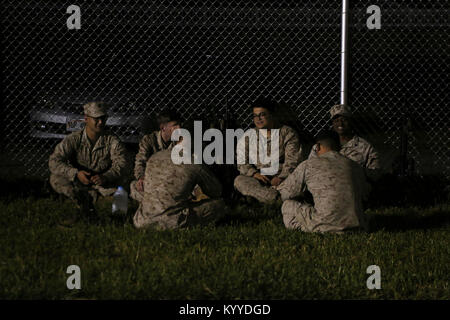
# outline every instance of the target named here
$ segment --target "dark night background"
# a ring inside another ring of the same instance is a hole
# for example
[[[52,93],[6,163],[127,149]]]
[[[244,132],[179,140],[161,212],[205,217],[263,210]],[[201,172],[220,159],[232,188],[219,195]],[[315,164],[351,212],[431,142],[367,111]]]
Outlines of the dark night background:
[[[151,118],[163,107],[175,106],[188,118],[201,115],[220,117],[229,112],[244,129],[251,124],[247,104],[261,95],[269,95],[292,109],[291,121],[308,136],[329,125],[329,108],[340,101],[341,2],[305,1],[256,2],[236,1],[225,2],[212,0],[200,4],[187,1],[78,1],[81,11],[81,30],[68,30],[66,26],[68,2],[47,0],[28,2],[3,1],[3,76],[4,106],[2,151],[27,168],[27,174],[45,173],[48,155],[57,141],[35,141],[30,138],[30,113],[42,107],[42,101],[61,101],[69,106],[73,98],[98,96],[105,99],[123,102],[121,111],[142,114]],[[402,127],[408,142],[407,156],[414,159],[416,174],[450,175],[448,145],[449,98],[448,77],[449,3],[445,1],[351,1],[349,49],[349,105],[354,109],[358,131],[372,142],[392,161],[400,153]],[[381,7],[381,30],[368,30],[366,8],[373,4]],[[126,106],[132,101],[137,108],[132,110]]]

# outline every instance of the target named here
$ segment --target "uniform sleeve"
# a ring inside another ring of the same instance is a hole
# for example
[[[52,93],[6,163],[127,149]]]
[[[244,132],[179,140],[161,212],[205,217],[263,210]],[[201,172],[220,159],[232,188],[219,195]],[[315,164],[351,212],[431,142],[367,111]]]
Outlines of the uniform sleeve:
[[[368,149],[367,147],[365,158],[367,159],[366,162],[365,171],[366,175],[370,181],[375,181],[379,179],[381,175],[381,173],[380,162],[378,152],[372,147],[374,146],[369,145]]]
[[[254,165],[250,164],[243,164],[239,165],[238,163],[237,167],[241,175],[252,177],[254,174],[259,172],[259,170]]]
[[[285,141],[284,139],[285,147],[284,162],[280,173],[277,177],[284,179],[288,177],[290,173],[292,173],[298,165],[300,161],[301,152],[298,134],[294,130],[290,129],[286,134]]]
[[[56,146],[54,151],[51,155],[49,159],[49,169],[52,174],[63,176],[67,178],[71,181],[74,181],[78,171],[78,169],[72,166],[69,161],[76,153],[74,139],[72,136],[68,136]]]
[[[135,163],[134,174],[136,179],[139,179],[146,174],[145,173],[146,164],[148,160],[153,153],[153,151],[151,141],[151,135],[145,135],[141,140],[139,144],[139,150],[137,154],[136,153]]]
[[[239,171],[241,175],[248,176],[250,177],[259,172],[259,171],[255,165],[251,164],[250,165],[249,156],[248,137],[247,139],[245,134],[237,143],[237,168]]]
[[[110,151],[111,163],[111,168],[106,172],[102,175],[109,181],[116,181],[130,173],[131,173],[129,169],[129,165],[127,161],[128,157],[126,148],[120,140],[116,138],[114,138],[111,143]]]
[[[306,189],[306,182],[305,178],[307,162],[309,161],[303,161],[287,178],[287,179],[282,182],[276,189],[280,192],[281,198],[283,201],[295,198],[301,196]]]
[[[222,192],[222,187],[220,182],[216,177],[211,171],[210,169],[202,165],[199,170],[197,183],[201,188],[204,194],[205,194],[211,198],[218,198],[221,196]]]

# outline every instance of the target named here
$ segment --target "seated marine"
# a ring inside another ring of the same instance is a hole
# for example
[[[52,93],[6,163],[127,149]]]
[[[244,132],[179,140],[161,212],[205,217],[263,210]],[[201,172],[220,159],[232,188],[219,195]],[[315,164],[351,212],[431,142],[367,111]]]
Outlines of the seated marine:
[[[91,102],[84,105],[84,117],[86,125],[84,129],[66,136],[55,148],[49,159],[50,183],[53,189],[58,193],[67,197],[76,203],[83,213],[92,213],[94,204],[100,196],[110,196],[115,192],[117,187],[127,185],[127,178],[130,172],[130,167],[127,161],[128,155],[124,145],[116,136],[108,133],[105,129],[107,118],[107,105],[102,102]]]
[[[215,222],[226,214],[227,208],[221,196],[222,192],[222,187],[220,182],[205,164],[194,164],[193,155],[187,155],[191,159],[190,163],[174,163],[174,157],[184,153],[193,139],[185,139],[181,136],[177,144],[154,154],[146,162],[143,197],[133,219],[135,227],[140,228],[152,227],[156,229],[175,229],[207,224]],[[207,198],[199,201],[194,201],[193,194],[194,188],[198,185]],[[189,132],[193,138],[193,128],[188,128]],[[189,150],[194,150],[192,145]]]
[[[326,232],[341,233],[345,231],[358,229],[367,230],[368,224],[363,211],[363,200],[367,199],[369,188],[363,170],[358,164],[339,153],[339,136],[333,130],[317,135],[316,142],[316,156],[302,162],[286,180],[277,187],[283,202],[281,209],[284,223],[287,229],[296,229],[306,232]],[[307,201],[305,196],[308,191],[312,196],[314,204]]]
[[[276,201],[279,196],[276,188],[295,168],[299,164],[301,156],[301,148],[298,135],[296,131],[290,127],[279,123],[276,118],[277,104],[269,99],[261,98],[254,102],[251,106],[253,113],[253,119],[256,129],[249,129],[238,142],[237,151],[238,164],[237,167],[241,174],[234,179],[234,186],[236,190],[245,196],[253,198],[263,203],[270,203]],[[276,158],[271,154],[273,145],[272,137],[278,138],[278,156]],[[255,140],[250,148],[251,141],[247,137],[252,130],[255,130]],[[267,173],[275,161],[278,167],[276,171]],[[266,161],[261,161],[261,155],[266,155],[271,159],[270,163]],[[279,129],[278,134],[273,134],[274,129]]]
[[[365,174],[369,181],[373,182],[379,179],[381,175],[381,168],[378,153],[369,142],[355,134],[352,124],[352,114],[348,106],[344,105],[334,105],[330,111],[333,130],[338,133],[341,146],[339,151],[341,154],[354,161],[364,168]],[[316,156],[315,147],[314,145],[308,158]]]
[[[140,202],[142,199],[144,191],[144,183],[146,168],[146,164],[151,155],[159,151],[167,149],[174,145],[171,139],[172,132],[176,129],[180,127],[181,118],[179,114],[173,110],[168,110],[160,113],[157,117],[157,122],[160,129],[144,136],[139,143],[139,150],[136,156],[135,160],[134,175],[136,179],[131,182],[130,189],[130,197]]]

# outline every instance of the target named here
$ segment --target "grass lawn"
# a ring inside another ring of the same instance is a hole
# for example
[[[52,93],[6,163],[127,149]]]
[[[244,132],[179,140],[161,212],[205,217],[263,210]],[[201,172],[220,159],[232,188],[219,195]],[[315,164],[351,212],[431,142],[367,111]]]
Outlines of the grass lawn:
[[[233,214],[216,226],[174,231],[135,230],[130,220],[137,203],[132,203],[127,217],[113,217],[110,212],[111,202],[104,200],[98,203],[100,220],[96,225],[81,220],[72,228],[62,228],[57,226],[57,217],[65,211],[74,210],[69,202],[60,202],[50,197],[27,196],[23,198],[4,198],[0,203],[0,299],[260,299],[450,299],[449,279],[450,267],[450,208],[448,204],[422,208],[389,208],[365,211],[371,218],[371,232],[340,235],[307,234],[297,231],[285,230],[278,207],[268,206],[256,208],[241,206],[234,209]],[[375,264],[381,268],[381,290],[369,290],[366,285],[367,277],[366,268]],[[66,272],[68,265],[78,265],[81,270],[81,290],[68,290],[65,284],[69,276]]]

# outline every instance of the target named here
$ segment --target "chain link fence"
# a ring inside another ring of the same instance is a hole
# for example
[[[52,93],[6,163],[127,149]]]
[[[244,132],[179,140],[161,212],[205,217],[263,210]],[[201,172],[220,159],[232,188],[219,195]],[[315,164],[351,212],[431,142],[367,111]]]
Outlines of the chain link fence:
[[[415,189],[409,198],[419,198],[431,193],[437,194],[447,187],[450,174],[450,146],[449,124],[450,119],[449,104],[449,80],[450,68],[448,63],[449,51],[449,13],[450,5],[448,1],[377,1],[353,0],[351,14],[349,69],[349,102],[356,115],[360,131],[372,141],[381,152],[386,167],[403,179],[403,184],[395,187]],[[374,3],[381,9],[381,30],[368,30],[366,22],[368,16],[366,9]]]
[[[382,12],[381,30],[367,30],[365,15],[366,9],[371,5],[372,1],[353,1],[351,37],[350,74],[349,102],[360,114],[365,114],[368,121],[363,121],[369,134],[373,134],[375,138],[395,148],[409,158],[406,163],[400,165],[404,171],[414,171],[421,174],[431,174],[441,172],[449,178],[450,174],[449,147],[449,67],[448,62],[449,50],[449,3],[445,1],[376,1]]]
[[[3,169],[20,167],[19,174],[31,176],[48,176],[47,160],[54,147],[70,129],[67,122],[80,117],[82,104],[93,99],[102,99],[111,103],[116,116],[111,118],[110,129],[127,142],[135,142],[152,128],[149,124],[159,110],[175,106],[187,119],[200,116],[219,117],[230,115],[245,129],[251,124],[249,103],[262,95],[269,95],[292,110],[291,120],[306,134],[313,135],[329,125],[329,108],[340,100],[341,2],[305,1],[206,1],[201,4],[189,1],[76,1],[82,15],[80,29],[69,30],[66,23],[71,15],[66,9],[72,4],[65,1],[3,1],[2,29],[3,33],[4,98],[3,137]],[[449,81],[448,48],[449,42],[448,1],[352,1],[350,5],[349,70],[349,105],[353,108],[357,127],[361,135],[374,143],[384,155],[385,166],[403,173],[450,175],[448,121]],[[381,8],[381,29],[371,31],[366,24],[369,15],[366,10],[373,3]]]

